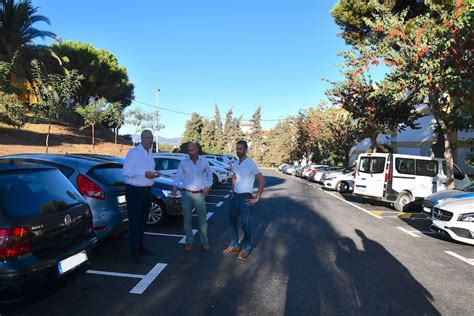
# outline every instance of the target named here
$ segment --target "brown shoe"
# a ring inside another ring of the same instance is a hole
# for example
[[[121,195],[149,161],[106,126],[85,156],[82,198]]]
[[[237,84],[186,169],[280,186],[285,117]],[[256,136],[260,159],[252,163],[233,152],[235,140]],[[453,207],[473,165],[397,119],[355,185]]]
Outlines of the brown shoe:
[[[241,248],[237,247],[230,246],[226,248],[223,252],[224,255],[229,255],[235,253],[237,253],[241,250],[239,249]]]
[[[187,244],[186,245],[184,249],[189,252],[190,251],[192,250],[193,244],[189,243]]]
[[[210,247],[209,244],[202,244],[201,246],[202,250],[206,252],[210,251]]]
[[[247,259],[247,258],[249,254],[247,251],[244,250],[240,252],[238,256],[238,259],[243,259],[241,260]]]

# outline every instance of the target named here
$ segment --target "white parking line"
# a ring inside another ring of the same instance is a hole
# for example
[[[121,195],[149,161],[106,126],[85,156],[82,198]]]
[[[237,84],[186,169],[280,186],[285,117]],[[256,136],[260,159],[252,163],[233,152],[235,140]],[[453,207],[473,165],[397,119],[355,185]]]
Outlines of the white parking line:
[[[215,205],[218,203],[207,202],[204,204],[211,205]]]
[[[383,219],[382,217],[372,213],[372,212],[369,211],[342,198],[338,196],[332,194],[326,191],[321,189],[322,188],[316,188],[319,190],[344,202],[366,213],[374,217],[379,219]]]
[[[223,197],[226,199],[230,197],[230,194],[228,194]]]
[[[111,276],[124,277],[133,278],[137,278],[141,279],[145,277],[145,275],[132,274],[124,273],[113,272],[94,270],[87,270],[86,273],[91,274],[102,275]]]
[[[450,255],[467,263],[471,265],[472,266],[474,266],[474,259],[472,259],[466,258],[454,252],[450,251],[446,251],[444,252]]]
[[[398,227],[400,226],[396,227],[398,229],[413,237],[420,237],[420,236],[402,227]]]
[[[166,268],[167,264],[161,263],[157,263],[142,279],[129,293],[134,294],[142,294],[147,288],[158,276],[162,271]]]
[[[212,212],[208,212],[206,215],[206,220],[210,220],[208,219],[214,215],[214,213]],[[195,214],[192,214],[192,216],[196,217],[199,215]]]
[[[216,206],[217,207],[221,207],[223,205],[223,201],[221,201],[217,203]]]
[[[209,194],[206,196],[211,197],[217,197],[226,198],[230,195],[213,195]]]

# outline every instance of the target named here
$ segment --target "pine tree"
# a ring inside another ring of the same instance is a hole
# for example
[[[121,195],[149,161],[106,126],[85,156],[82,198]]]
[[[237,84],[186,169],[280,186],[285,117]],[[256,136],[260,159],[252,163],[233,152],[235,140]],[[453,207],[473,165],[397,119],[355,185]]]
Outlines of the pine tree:
[[[207,153],[215,153],[220,152],[216,149],[216,145],[215,138],[216,130],[215,121],[213,120],[209,120],[205,119],[203,122],[203,125],[201,133],[201,142],[202,150]]]
[[[192,115],[191,119],[187,121],[185,126],[185,130],[181,139],[180,143],[193,142],[201,143],[201,134],[203,127],[203,122],[202,118],[199,114],[195,113],[192,113]]]
[[[262,135],[261,118],[261,107],[260,104],[252,116],[251,120],[250,120],[253,125],[250,135],[250,140],[252,144],[252,150],[254,155],[256,155],[262,143],[262,138],[261,133]]]
[[[218,152],[222,152],[223,148],[224,148],[223,135],[223,129],[222,120],[218,106],[215,104],[214,122],[215,130],[214,140],[215,144],[215,150]]]
[[[228,153],[232,151],[233,142],[234,138],[233,127],[233,112],[232,108],[226,113],[226,117],[223,130],[223,152]]]

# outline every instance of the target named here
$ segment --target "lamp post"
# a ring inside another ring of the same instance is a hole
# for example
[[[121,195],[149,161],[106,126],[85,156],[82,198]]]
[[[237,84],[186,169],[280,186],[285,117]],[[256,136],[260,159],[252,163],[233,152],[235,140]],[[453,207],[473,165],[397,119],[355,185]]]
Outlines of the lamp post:
[[[158,154],[159,150],[159,139],[158,134],[159,128],[159,124],[158,105],[158,101],[160,89],[157,85],[155,92],[156,100],[155,99],[156,109],[156,119],[157,121],[155,126],[156,128],[155,132],[156,142],[156,146],[155,150]]]

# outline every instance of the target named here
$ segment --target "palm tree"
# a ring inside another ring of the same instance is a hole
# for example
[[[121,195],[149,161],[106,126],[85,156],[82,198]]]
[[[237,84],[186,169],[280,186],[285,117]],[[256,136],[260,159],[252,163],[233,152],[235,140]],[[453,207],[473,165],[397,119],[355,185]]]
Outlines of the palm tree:
[[[0,61],[6,61],[12,63],[12,81],[19,83],[32,80],[31,65],[31,61],[35,59],[40,60],[47,64],[53,60],[52,56],[57,60],[58,58],[52,54],[50,49],[46,46],[34,44],[34,40],[38,38],[44,39],[49,38],[55,39],[56,35],[52,32],[39,30],[32,26],[38,22],[43,22],[49,25],[50,23],[49,19],[45,16],[37,15],[38,8],[33,6],[30,0],[23,0],[19,1],[11,0],[1,0],[0,11]],[[55,61],[56,65],[59,62]]]

